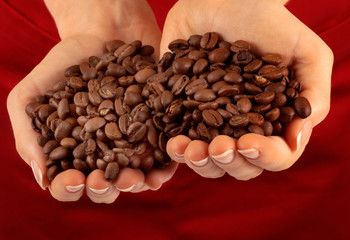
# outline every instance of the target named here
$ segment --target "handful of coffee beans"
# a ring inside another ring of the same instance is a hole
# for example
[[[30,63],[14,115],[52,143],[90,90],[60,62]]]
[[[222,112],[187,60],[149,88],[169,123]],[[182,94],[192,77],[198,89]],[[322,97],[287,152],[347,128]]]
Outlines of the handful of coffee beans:
[[[241,40],[231,43],[222,40],[217,33],[210,32],[203,35],[193,35],[187,40],[178,39],[169,44],[170,52],[165,53],[157,65],[151,56],[154,51],[153,46],[143,45],[137,40],[129,44],[119,40],[110,41],[106,45],[107,53],[100,57],[92,56],[85,62],[66,68],[63,80],[55,85],[53,89],[26,106],[26,112],[32,119],[32,128],[39,133],[38,142],[48,159],[45,165],[48,169],[47,176],[50,181],[60,172],[74,167],[87,175],[97,168],[105,171],[105,179],[113,181],[118,174],[119,169],[127,167],[140,169],[146,173],[153,168],[163,168],[172,161],[166,153],[166,144],[169,138],[181,134],[208,142],[218,135],[222,134],[237,138],[249,132],[265,135],[282,135],[284,126],[297,115],[303,119],[311,115],[311,108],[307,99],[299,96],[300,83],[293,78],[293,72],[280,65],[282,58],[279,54],[269,53],[259,58],[251,52],[249,43]]]

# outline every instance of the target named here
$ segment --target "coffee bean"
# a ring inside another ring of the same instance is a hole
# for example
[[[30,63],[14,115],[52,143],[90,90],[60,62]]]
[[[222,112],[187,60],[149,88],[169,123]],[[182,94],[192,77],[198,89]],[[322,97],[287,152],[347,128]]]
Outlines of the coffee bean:
[[[114,122],[110,122],[112,123],[107,123],[105,126],[105,134],[108,139],[115,140],[120,139],[122,138],[122,134],[119,129],[118,125]]]
[[[76,147],[77,145],[77,143],[75,139],[73,138],[65,137],[67,138],[63,138],[60,142],[61,146],[72,149]]]
[[[173,70],[174,74],[188,74],[192,67],[194,63],[195,62],[191,59],[187,58],[177,58],[173,63]]]
[[[232,96],[239,93],[240,91],[239,86],[235,84],[236,85],[228,85],[224,86],[218,91],[218,95],[221,97],[230,96]]]
[[[201,59],[202,59],[206,60],[206,64],[208,64],[207,57],[208,56],[206,52],[201,51],[197,50],[193,50],[188,53],[187,57],[195,61],[197,61]],[[193,72],[195,72],[195,67],[193,65]],[[195,74],[197,73],[193,73]]]
[[[232,44],[230,48],[231,51],[235,53],[238,52],[242,51],[246,51],[250,50],[250,44],[247,42],[243,40],[238,40],[233,43]]]
[[[240,112],[241,113],[247,113],[251,110],[252,106],[252,104],[250,100],[248,98],[244,97],[245,98],[241,98],[238,102],[237,100],[237,105],[238,109]]]
[[[64,75],[67,77],[79,75],[81,74],[80,70],[80,66],[78,65],[73,65],[69,67],[65,70]]]
[[[89,79],[94,79],[96,77],[97,73],[97,69],[93,67],[92,68],[88,62],[84,62],[80,64],[80,71],[82,74],[82,79],[86,81],[91,80]]]
[[[187,49],[189,45],[187,41],[182,39],[179,39],[175,40],[169,43],[168,48],[172,51],[176,50]]]
[[[226,72],[225,71],[221,69],[216,69],[218,70],[215,70],[209,73],[207,77],[208,83],[212,84],[221,80],[223,80],[223,78],[226,74]]]
[[[66,121],[62,121],[57,127],[54,134],[56,140],[59,142],[64,138],[68,136],[70,134],[73,127],[70,123]]]
[[[252,56],[250,52],[248,51],[240,51],[236,53],[233,56],[233,62],[238,65],[240,66],[245,65],[246,65],[252,61]]]
[[[106,44],[106,48],[108,52],[113,52],[113,53],[120,47],[125,44],[125,42],[120,40],[110,40],[112,41],[108,41]]]
[[[124,101],[126,104],[132,107],[137,105],[138,104],[143,102],[143,100],[142,96],[138,93],[130,92],[126,92],[125,94]]]
[[[290,122],[293,118],[295,114],[295,110],[291,107],[281,107],[280,109],[280,113],[279,120],[282,122]]]
[[[174,84],[172,88],[172,91],[171,92],[175,95],[180,95],[183,91],[187,85],[190,81],[189,77],[185,75],[184,75],[180,77],[179,77],[175,83]]]
[[[106,124],[106,120],[104,118],[100,117],[95,117],[93,118],[88,120],[84,126],[85,131],[88,132],[94,132],[98,129],[102,127]]]
[[[208,109],[203,111],[202,114],[203,119],[208,126],[218,128],[223,124],[223,119],[221,115],[216,111],[212,109]]]
[[[49,181],[52,181],[60,172],[61,171],[58,165],[54,165],[52,166],[48,169],[46,174]]]
[[[213,110],[217,109],[219,105],[218,104],[218,103],[214,101],[212,102],[208,102],[202,103],[198,105],[198,109],[201,111],[208,109],[213,109]]]
[[[229,50],[225,48],[217,48],[213,50],[208,54],[209,63],[223,63],[227,61],[231,54]]]
[[[260,69],[263,64],[263,63],[260,59],[256,59],[254,60],[248,64],[243,67],[245,68],[243,68],[246,73],[252,73],[256,72]]]
[[[74,168],[82,172],[85,172],[88,168],[88,166],[86,162],[81,159],[77,159],[77,158],[73,160],[73,164]]]
[[[74,104],[76,104],[76,106],[83,107],[83,108],[87,106],[89,103],[89,98],[88,93],[84,92],[77,92],[74,96]]]
[[[208,84],[206,80],[204,79],[197,79],[187,84],[185,88],[185,92],[187,95],[191,95],[194,94],[200,90],[205,89],[208,87]]]
[[[234,71],[233,71],[231,72],[230,72],[226,74],[225,74],[223,79],[225,82],[232,83],[242,83],[243,81],[243,80],[242,76],[238,73]]]
[[[239,113],[239,111],[238,106],[232,103],[230,103],[226,105],[226,111],[227,111],[234,115],[238,115]]]
[[[293,88],[287,88],[285,94],[288,98],[293,100],[294,99],[298,97],[298,92]]]
[[[295,99],[293,103],[293,108],[294,108],[297,115],[302,118],[306,118],[311,115],[311,106],[308,100],[304,97],[301,96],[296,98]]]
[[[244,114],[239,114],[241,115],[233,115],[229,121],[229,124],[233,127],[237,128],[241,128],[246,127],[249,123],[248,115]]]
[[[146,136],[147,130],[148,130],[147,125],[144,124],[139,122],[131,123],[128,129],[127,132],[128,141],[131,143],[139,142],[141,140]]]
[[[62,159],[60,162],[61,167],[64,171],[69,169],[73,169],[74,168],[73,163],[71,160],[66,159]]]
[[[194,94],[194,99],[198,101],[205,102],[209,102],[215,100],[216,96],[215,92],[211,89],[202,89],[198,91]]]
[[[266,136],[271,136],[273,132],[273,127],[270,121],[264,121],[264,122],[260,127],[263,129],[265,137]]]
[[[280,109],[276,107],[269,111],[264,114],[264,118],[269,121],[274,121],[278,119],[280,114]]]
[[[264,92],[263,92],[254,96],[254,100],[259,104],[267,104],[271,103],[274,99],[275,95],[275,92],[271,91],[266,91]]]
[[[270,110],[271,108],[271,104],[267,104],[263,105],[256,105],[252,106],[251,111],[252,112],[258,113],[262,114]]]
[[[49,159],[54,160],[58,160],[63,159],[69,157],[69,156],[71,153],[69,149],[65,147],[61,146],[60,146],[56,148],[51,151],[49,155]]]
[[[248,128],[247,128],[250,133],[258,134],[260,135],[264,135],[264,130],[260,127],[256,125],[249,125]]]
[[[37,138],[37,141],[38,145],[42,147],[47,143],[48,139],[49,138],[44,137],[43,135],[39,135]]]
[[[282,58],[280,54],[274,53],[265,53],[264,55],[263,53],[262,60],[265,62],[269,64],[276,65],[280,64],[282,62]]]
[[[145,68],[141,70],[136,73],[134,77],[135,77],[135,81],[142,84],[146,83],[146,82],[148,78],[156,73],[153,69],[147,68]]]
[[[280,70],[282,69],[273,65],[263,65],[265,66],[261,67],[258,73],[259,75],[272,81],[278,80],[279,79],[283,76],[283,72]]]
[[[219,40],[219,35],[217,33],[213,32],[208,32],[210,33],[205,33],[201,38],[200,43],[200,47],[206,50],[213,50],[216,46]]]
[[[195,75],[199,75],[205,72],[208,67],[209,64],[207,60],[203,58],[202,58],[198,60],[197,60],[193,66],[193,72]]]
[[[247,82],[245,82],[244,85],[245,88],[248,93],[253,94],[258,94],[263,92],[261,88],[251,83]]]
[[[264,120],[264,118],[261,114],[257,113],[249,112],[248,114],[247,112],[248,119],[250,124],[257,125],[259,126],[263,124]]]

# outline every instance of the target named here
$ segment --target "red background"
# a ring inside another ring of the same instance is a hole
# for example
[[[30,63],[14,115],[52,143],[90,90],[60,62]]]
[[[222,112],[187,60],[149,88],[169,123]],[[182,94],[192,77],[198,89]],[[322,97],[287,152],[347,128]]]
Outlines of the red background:
[[[1,186],[0,209],[0,239],[133,239],[137,238],[152,239],[350,239],[350,154],[348,147],[350,140],[350,79],[349,75],[350,63],[350,0],[323,1],[313,0],[291,0],[288,7],[296,16],[313,30],[334,50],[335,62],[332,80],[332,105],[330,114],[322,124],[315,128],[310,143],[302,157],[295,165],[286,171],[274,173],[265,172],[258,178],[245,182],[237,181],[227,176],[215,180],[202,178],[183,166],[179,168],[173,179],[156,192],[150,191],[138,194],[125,193],[120,195],[114,205],[94,204],[85,196],[78,202],[64,203],[54,200],[48,191],[42,191],[35,181],[31,170],[20,158],[16,152],[12,131],[6,109],[6,98],[13,86],[32,70],[59,39],[53,22],[41,0],[1,0],[0,5],[0,105],[0,128],[1,170],[0,179]],[[149,0],[161,28],[167,12],[176,1]]]

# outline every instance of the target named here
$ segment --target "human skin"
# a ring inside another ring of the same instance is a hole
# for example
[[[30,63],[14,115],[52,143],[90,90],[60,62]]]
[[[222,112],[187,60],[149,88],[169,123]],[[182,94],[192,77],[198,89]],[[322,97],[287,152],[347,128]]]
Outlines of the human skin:
[[[122,169],[114,182],[105,181],[103,170],[95,170],[86,177],[80,171],[72,169],[62,172],[55,177],[50,183],[46,176],[45,158],[41,149],[36,140],[38,134],[32,130],[29,117],[25,115],[24,107],[38,96],[42,95],[47,91],[58,81],[62,80],[64,70],[69,66],[82,62],[92,55],[99,56],[103,55],[105,42],[114,39],[120,39],[126,42],[131,42],[135,40],[142,40],[143,44],[149,44],[155,47],[155,58],[158,58],[161,34],[152,11],[146,0],[121,0],[117,1],[111,0],[98,1],[94,0],[46,0],[45,2],[56,23],[61,40],[33,70],[21,81],[15,87],[8,96],[7,106],[13,129],[18,153],[27,164],[32,166],[34,175],[39,185],[44,189],[48,188],[53,197],[61,201],[77,201],[85,192],[92,201],[99,203],[113,203],[121,192],[138,192],[150,189],[155,190],[172,177],[178,164],[173,161],[167,168],[160,170],[153,170],[145,175],[141,170],[131,169]],[[147,153],[137,157],[142,158],[151,152]]]
[[[169,12],[164,26],[161,44],[161,54],[168,51],[167,46],[174,39],[188,39],[191,34],[203,34],[207,32],[218,32],[226,41],[233,42],[240,39],[249,41],[252,45],[253,51],[259,54],[269,52],[281,53],[283,60],[283,64],[295,68],[296,77],[301,83],[302,88],[300,94],[309,100],[312,108],[312,114],[306,119],[296,118],[285,128],[285,137],[273,136],[267,137],[251,133],[243,136],[237,140],[227,136],[217,136],[210,144],[197,140],[192,141],[187,136],[181,135],[170,139],[167,145],[167,151],[170,157],[177,162],[186,164],[201,176],[209,178],[217,178],[222,176],[226,173],[239,180],[247,180],[259,176],[264,170],[273,171],[280,171],[291,167],[301,155],[310,138],[312,129],[324,119],[329,112],[330,102],[330,86],[333,61],[333,55],[331,50],[319,37],[287,10],[284,5],[287,1],[273,0],[179,0]]]

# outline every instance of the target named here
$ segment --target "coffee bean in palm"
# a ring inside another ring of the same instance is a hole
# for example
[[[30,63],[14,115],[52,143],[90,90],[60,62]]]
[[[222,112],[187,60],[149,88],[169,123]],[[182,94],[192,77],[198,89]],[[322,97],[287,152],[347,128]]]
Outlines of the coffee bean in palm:
[[[302,118],[306,118],[311,115],[311,106],[308,100],[304,97],[300,97],[302,96],[298,97],[293,101],[293,108],[294,108],[297,115]]]
[[[211,50],[215,48],[219,40],[219,35],[217,33],[213,32],[207,32],[209,33],[205,33],[201,38],[200,43],[200,47],[206,50]]]

